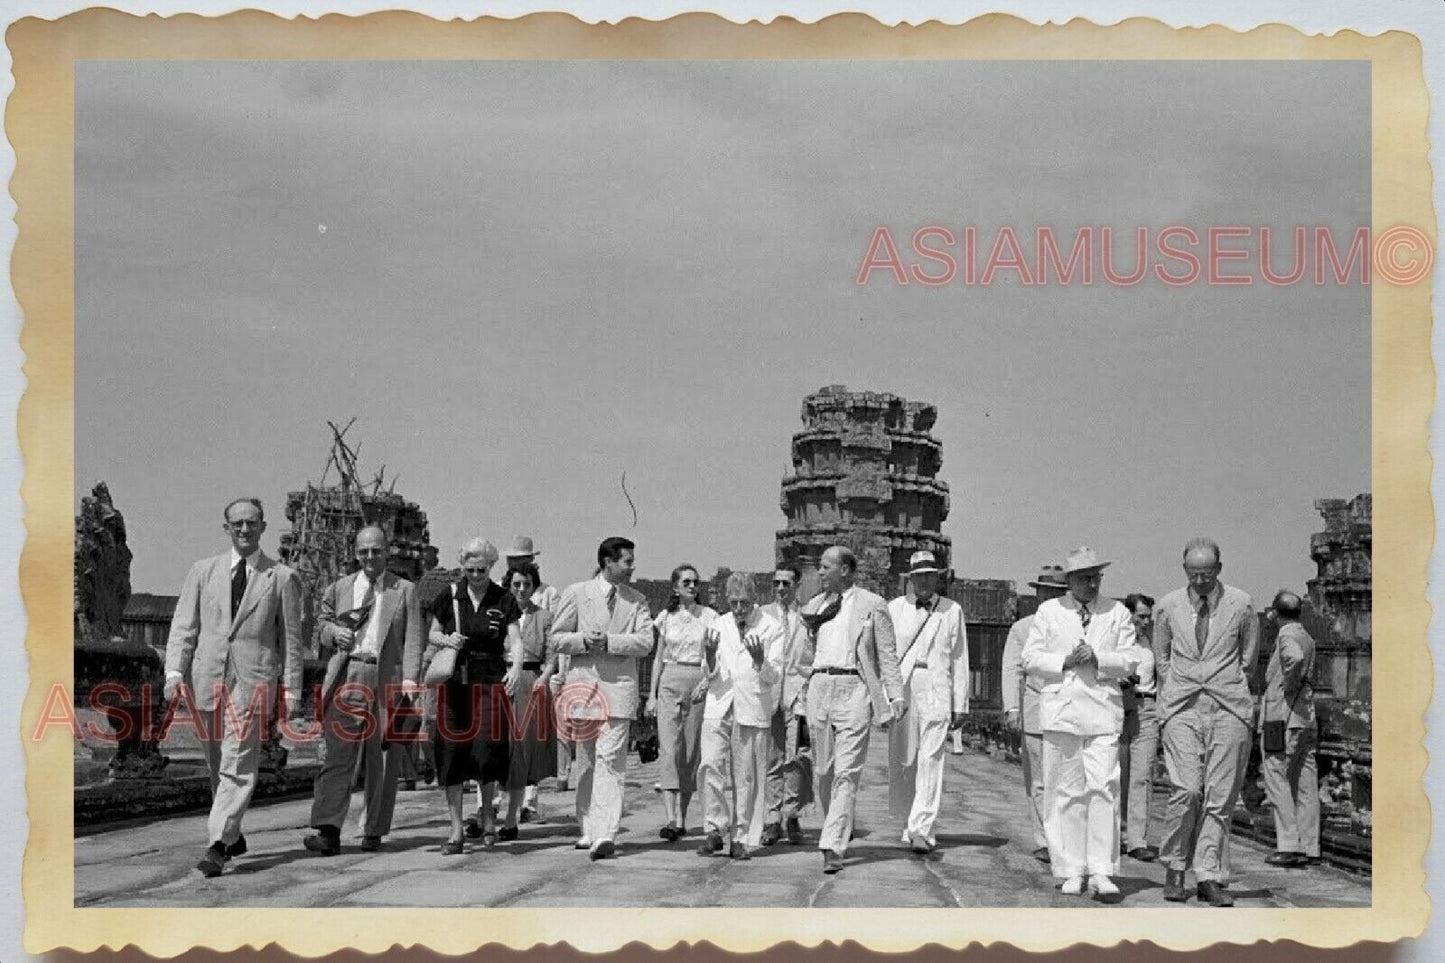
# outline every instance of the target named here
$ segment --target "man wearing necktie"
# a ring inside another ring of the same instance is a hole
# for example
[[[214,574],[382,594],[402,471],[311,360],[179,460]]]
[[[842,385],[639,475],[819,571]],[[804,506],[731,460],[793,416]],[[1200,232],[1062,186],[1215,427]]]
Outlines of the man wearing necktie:
[[[1255,699],[1250,690],[1259,648],[1259,623],[1248,594],[1218,581],[1223,562],[1216,542],[1198,537],[1185,544],[1182,563],[1189,584],[1163,597],[1154,614],[1153,647],[1166,769],[1171,784],[1160,861],[1166,866],[1165,899],[1179,903],[1187,900],[1186,873],[1191,866],[1196,870],[1198,898],[1215,906],[1232,906],[1233,900],[1224,887],[1227,882],[1228,824],[1241,787],[1248,758]]]
[[[941,802],[947,732],[961,725],[968,709],[969,669],[966,630],[961,605],[936,593],[941,573],[934,553],[925,550],[912,553],[908,575],[909,591],[888,603],[899,654],[899,670],[910,712],[889,730],[890,811],[904,823],[902,841],[918,855],[926,855],[937,846],[933,830]]]
[[[1040,604],[1021,653],[1024,670],[1042,683],[1038,703],[1043,742],[1044,824],[1054,876],[1063,880],[1061,891],[1070,896],[1087,892],[1105,902],[1119,899],[1119,891],[1112,879],[1118,869],[1120,829],[1118,803],[1120,773],[1118,747],[1124,716],[1120,682],[1135,671],[1141,658],[1131,615],[1121,603],[1100,594],[1102,571],[1110,562],[1100,560],[1092,549],[1082,546],[1069,554],[1062,569],[1069,593]]]
[[[200,728],[213,797],[207,826],[210,845],[196,867],[206,877],[220,876],[227,861],[247,851],[240,826],[256,784],[262,740],[269,731],[278,678],[283,680],[286,713],[296,715],[301,697],[303,656],[301,635],[302,586],[294,570],[267,557],[258,547],[266,526],[260,500],[242,497],[226,506],[223,516],[232,547],[228,553],[194,563],[185,579],[171,625],[166,651],[165,698],[186,700]]]
[[[807,635],[797,602],[797,593],[801,572],[795,562],[777,566],[773,576],[774,600],[761,610],[780,625],[783,635],[782,683],[780,697],[770,728],[769,768],[766,785],[767,819],[761,841],[764,846],[773,845],[785,836],[790,844],[797,845],[804,842],[798,814],[812,799],[810,759],[804,755],[806,709],[801,697],[811,670],[807,648]]]
[[[355,537],[355,557],[362,569],[329,585],[321,599],[319,618],[322,645],[332,650],[323,687],[322,722],[324,745],[323,766],[315,781],[310,824],[317,831],[302,841],[307,849],[327,857],[340,852],[340,835],[349,807],[353,772],[360,753],[365,787],[361,850],[376,851],[390,828],[403,755],[411,751],[411,742],[399,734],[395,714],[401,697],[418,698],[424,644],[421,612],[414,584],[387,571],[389,552],[387,536],[379,526],[367,526]],[[419,714],[422,707],[408,705],[405,710]]]
[[[572,585],[563,592],[551,631],[555,651],[572,656],[567,682],[559,694],[558,716],[562,734],[575,738],[578,748],[573,772],[576,780],[576,812],[582,833],[574,847],[587,850],[596,861],[616,854],[615,838],[620,828],[631,722],[639,708],[638,659],[650,655],[654,641],[652,620],[645,597],[630,585],[635,562],[635,545],[624,537],[610,537],[597,550],[598,576]]]

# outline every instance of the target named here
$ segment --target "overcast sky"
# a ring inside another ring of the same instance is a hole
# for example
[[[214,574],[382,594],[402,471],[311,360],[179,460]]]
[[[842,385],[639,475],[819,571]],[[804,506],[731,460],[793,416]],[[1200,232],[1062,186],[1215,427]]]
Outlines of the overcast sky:
[[[990,286],[899,287],[880,272],[863,288],[853,282],[874,227],[887,224],[902,244],[921,225],[977,226],[984,244],[1006,223],[1028,236],[1041,224],[1070,239],[1078,226],[1267,225],[1284,237],[1297,225],[1329,225],[1342,237],[1370,222],[1369,65],[1354,63],[90,63],[76,67],[76,498],[104,478],[128,521],[134,590],[174,593],[193,559],[225,550],[220,507],[237,494],[258,494],[269,507],[265,549],[276,549],[286,491],[319,479],[330,437],[324,421],[355,418],[363,468],[398,474],[397,490],[423,505],[445,559],[469,536],[534,535],[550,582],[586,576],[598,540],[618,532],[639,541],[639,576],[662,577],[678,562],[756,570],[771,565],[780,486],[804,395],[832,382],[936,403],[953,512],[945,525],[960,576],[1023,579],[1083,542],[1115,561],[1104,591],[1164,591],[1180,583],[1179,548],[1190,535],[1213,534],[1225,548],[1225,578],[1261,598],[1313,575],[1307,538],[1323,526],[1311,503],[1370,488],[1369,297],[1361,286],[1023,286],[1007,274]],[[618,480],[623,470],[640,518],[635,528]]]

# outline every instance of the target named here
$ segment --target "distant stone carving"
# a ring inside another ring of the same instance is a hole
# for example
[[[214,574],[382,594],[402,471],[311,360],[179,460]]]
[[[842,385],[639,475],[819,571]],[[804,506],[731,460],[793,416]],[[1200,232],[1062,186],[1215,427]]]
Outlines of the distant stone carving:
[[[82,499],[81,514],[76,518],[74,572],[74,608],[76,640],[107,641],[123,634],[120,618],[131,595],[129,574],[132,554],[128,546],[124,518],[114,505],[106,482],[98,482],[90,494]]]

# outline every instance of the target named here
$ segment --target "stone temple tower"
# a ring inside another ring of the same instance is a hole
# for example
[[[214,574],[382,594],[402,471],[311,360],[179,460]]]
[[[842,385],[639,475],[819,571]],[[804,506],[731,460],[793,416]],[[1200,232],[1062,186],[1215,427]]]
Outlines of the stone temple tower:
[[[793,471],[782,479],[781,504],[788,525],[775,536],[778,561],[797,561],[806,572],[816,569],[822,552],[832,544],[846,544],[859,556],[859,584],[888,596],[897,591],[910,554],[921,549],[934,550],[943,568],[949,565],[950,540],[940,534],[949,510],[949,487],[936,477],[941,464],[941,443],[929,433],[938,415],[934,406],[885,393],[852,391],[834,384],[805,397],[802,409],[803,429],[792,438]]]

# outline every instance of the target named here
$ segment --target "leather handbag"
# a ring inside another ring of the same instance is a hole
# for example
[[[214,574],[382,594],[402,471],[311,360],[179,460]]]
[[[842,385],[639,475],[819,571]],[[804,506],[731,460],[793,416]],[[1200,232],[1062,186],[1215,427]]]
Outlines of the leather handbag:
[[[423,681],[427,685],[441,685],[450,680],[455,673],[459,649],[447,646],[437,651],[426,668]],[[455,583],[452,583],[451,589],[455,630],[460,631],[461,624],[459,600]]]

